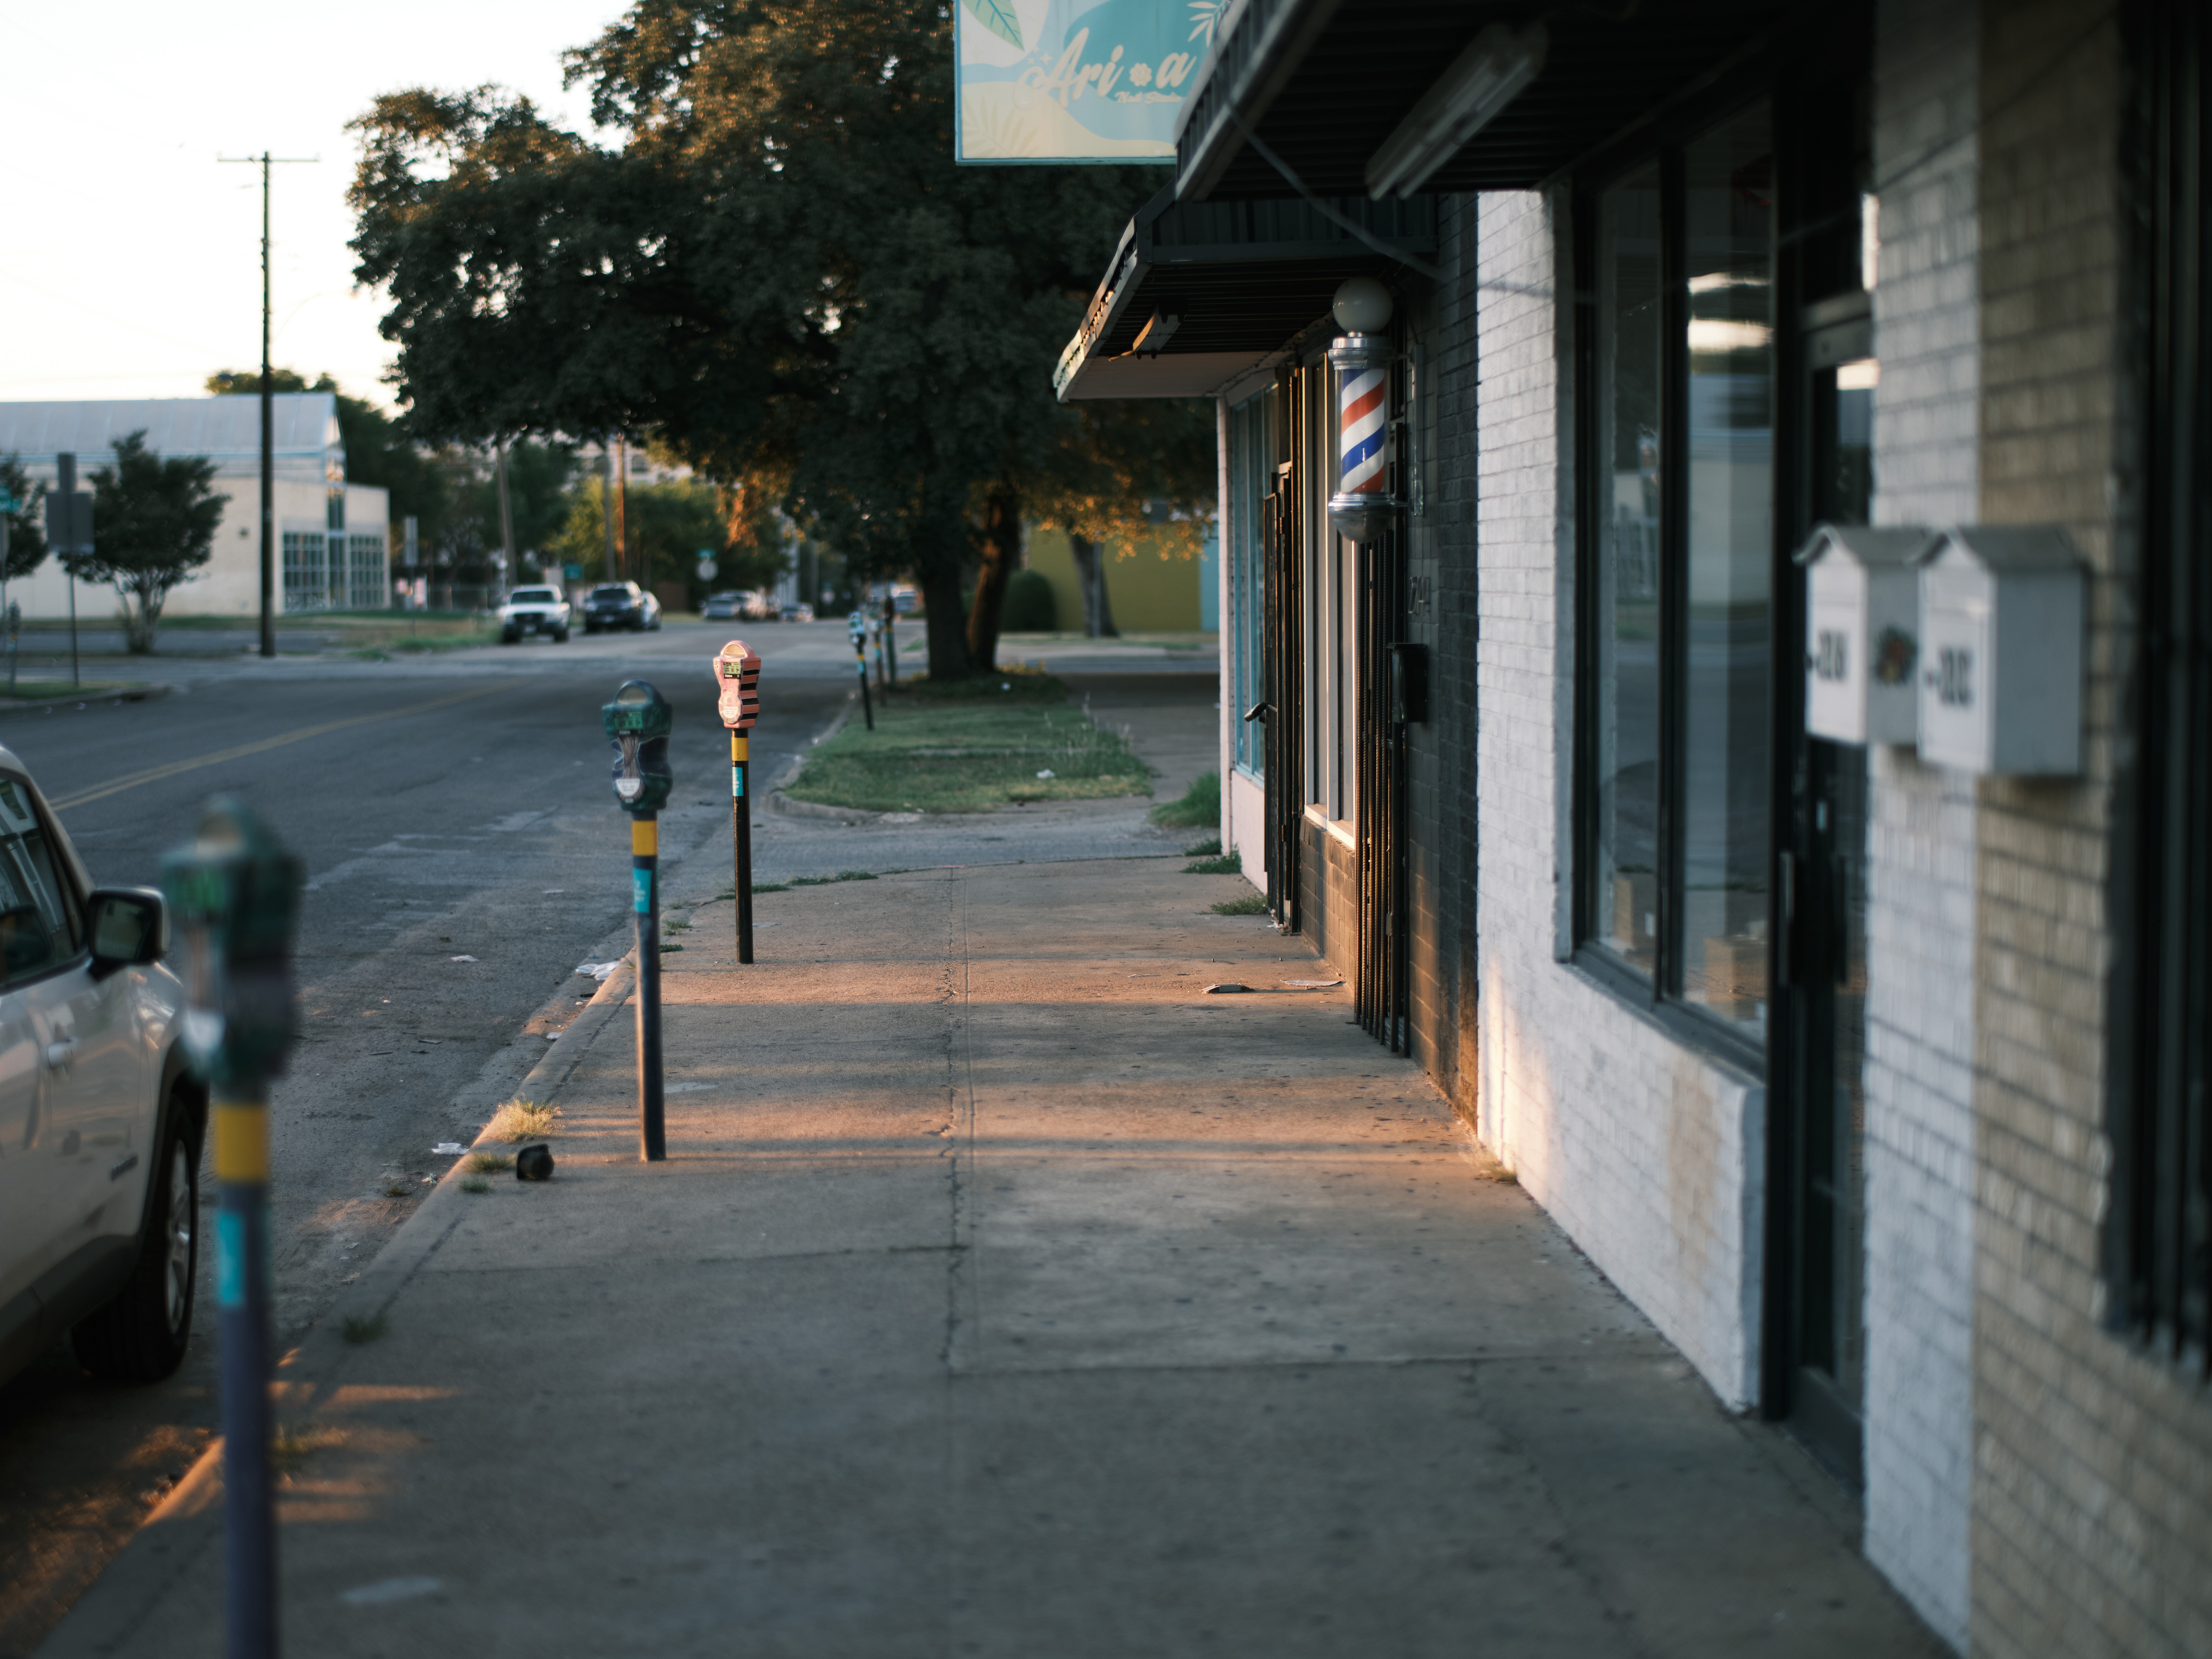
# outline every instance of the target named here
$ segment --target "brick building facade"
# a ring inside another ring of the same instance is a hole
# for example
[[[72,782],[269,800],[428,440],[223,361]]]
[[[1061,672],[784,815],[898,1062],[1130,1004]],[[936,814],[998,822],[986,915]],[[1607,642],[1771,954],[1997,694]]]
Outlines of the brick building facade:
[[[1657,3],[1604,18],[1403,4],[1342,15],[1316,0],[1256,1],[1225,21],[1180,140],[1176,183],[1146,212],[1223,215],[1294,198],[1335,238],[1285,237],[1206,271],[1118,262],[1063,368],[1063,395],[1216,394],[1224,411],[1223,578],[1224,665],[1225,825],[1279,916],[1357,984],[1369,1030],[1421,1062],[1495,1155],[1698,1368],[1723,1407],[1778,1417],[1863,1504],[1864,1550],[1933,1629],[1961,1653],[2172,1655],[2212,1653],[2212,1396],[2206,1385],[2212,1275],[2212,889],[2197,830],[2212,782],[2212,374],[2206,374],[2202,25],[2164,0],[1874,0],[1861,7]],[[1925,562],[1952,526],[2053,528],[2081,571],[2080,765],[2036,776],[1937,763],[1913,743],[1844,743],[1814,729],[1805,550],[1817,524],[1893,531]],[[1358,276],[1392,292],[1391,523],[1359,544],[1334,533],[1329,296]],[[1435,96],[1510,86],[1435,163],[1408,209],[1366,191],[1429,82]],[[1171,307],[1176,349],[1133,365],[1108,318]],[[1352,28],[1393,43],[1410,84],[1382,89],[1344,70]]]

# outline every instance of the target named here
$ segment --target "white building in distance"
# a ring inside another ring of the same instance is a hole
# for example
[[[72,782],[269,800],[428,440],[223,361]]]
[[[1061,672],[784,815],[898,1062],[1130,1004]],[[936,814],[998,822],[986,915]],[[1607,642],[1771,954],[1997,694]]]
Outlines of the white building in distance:
[[[143,429],[148,447],[163,457],[198,456],[216,463],[213,487],[225,502],[209,563],[171,592],[165,614],[254,617],[259,611],[259,398],[249,395],[167,399],[0,403],[0,455],[19,459],[33,482],[55,486],[59,454],[76,455],[80,489],[90,489],[90,471],[113,460],[115,442]],[[391,605],[386,489],[348,483],[335,395],[311,391],[274,396],[274,495],[280,545],[279,590],[284,611],[381,608]],[[51,556],[29,578],[10,584],[9,596],[29,618],[66,617],[70,610],[70,580]],[[78,582],[75,599],[79,616],[104,617],[117,603],[112,588]]]

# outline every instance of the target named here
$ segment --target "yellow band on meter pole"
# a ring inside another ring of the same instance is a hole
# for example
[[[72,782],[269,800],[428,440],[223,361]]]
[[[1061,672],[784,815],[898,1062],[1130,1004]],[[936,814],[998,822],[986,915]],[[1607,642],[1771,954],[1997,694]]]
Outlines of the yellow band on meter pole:
[[[749,757],[749,738],[742,732],[732,732],[731,737],[731,752],[732,763],[739,763],[747,761]]]
[[[632,823],[632,849],[635,856],[657,855],[657,820],[650,818],[633,818]]]
[[[266,1182],[269,1173],[269,1115],[265,1103],[216,1103],[212,1109],[214,1139],[214,1170],[218,1181],[238,1182]]]

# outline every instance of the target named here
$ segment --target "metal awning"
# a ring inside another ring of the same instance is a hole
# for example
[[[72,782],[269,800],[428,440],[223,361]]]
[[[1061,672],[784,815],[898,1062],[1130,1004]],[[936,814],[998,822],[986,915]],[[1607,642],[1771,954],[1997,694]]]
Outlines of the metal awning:
[[[1152,198],[1128,224],[1079,329],[1063,352],[1054,379],[1060,398],[1210,396],[1272,368],[1297,335],[1327,313],[1338,285],[1352,274],[1388,276],[1411,259],[1427,260],[1437,250],[1434,199],[1374,202],[1362,198],[1327,204],[1367,234],[1364,239],[1306,200],[1266,199],[1206,204],[1177,203],[1170,188]]]
[[[1236,0],[1217,26],[1214,47],[1185,106],[1177,140],[1176,196],[1186,203],[1296,191],[1247,139],[1255,135],[1317,197],[1364,197],[1367,163],[1423,94],[1481,31],[1494,25],[1522,26],[1541,16],[1549,46],[1538,76],[1421,186],[1439,192],[1534,187],[1729,64],[1758,51],[1780,25],[1810,9],[1807,0],[1643,0],[1619,6],[1546,7],[1434,0]]]

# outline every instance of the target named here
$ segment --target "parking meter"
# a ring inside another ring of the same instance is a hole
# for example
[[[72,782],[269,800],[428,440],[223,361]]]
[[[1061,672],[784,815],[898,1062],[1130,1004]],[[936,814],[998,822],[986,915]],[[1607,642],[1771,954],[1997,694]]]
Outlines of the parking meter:
[[[612,777],[619,805],[635,817],[653,815],[665,804],[673,784],[667,758],[667,744],[672,727],[672,710],[665,698],[647,682],[631,679],[619,687],[613,701],[602,707],[603,726],[616,750]]]
[[[759,714],[758,680],[762,659],[741,641],[731,641],[719,653],[713,664],[718,687],[718,713],[730,733],[734,882],[738,961],[743,964],[754,961],[750,837],[749,733]]]
[[[163,859],[162,884],[184,959],[183,1038],[191,1069],[210,1085],[214,1169],[218,1188],[216,1273],[225,1458],[228,1617],[232,1655],[273,1657],[276,1647],[275,1552],[269,1393],[270,1377],[268,1083],[282,1070],[297,1031],[291,959],[304,870],[241,803],[220,797],[205,808],[193,842]]]
[[[854,650],[866,729],[873,731],[873,723],[866,656],[866,626],[861,611],[856,608],[848,615],[848,633]]]
[[[666,751],[672,726],[672,708],[650,683],[631,679],[618,688],[613,701],[602,707],[603,726],[616,751],[612,778],[618,805],[631,817],[633,911],[635,931],[637,1036],[641,1158],[656,1162],[665,1158],[658,925],[657,815],[673,787]]]

